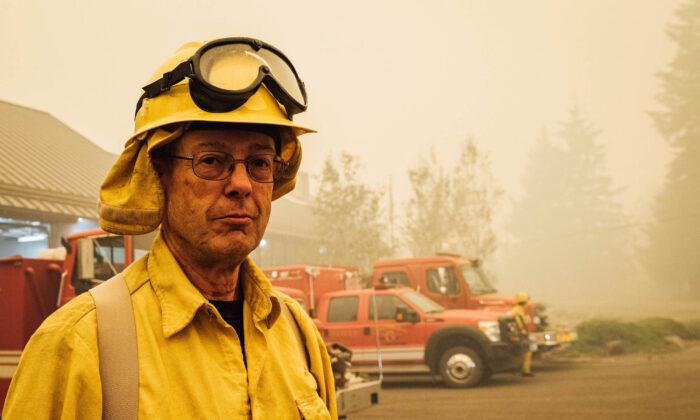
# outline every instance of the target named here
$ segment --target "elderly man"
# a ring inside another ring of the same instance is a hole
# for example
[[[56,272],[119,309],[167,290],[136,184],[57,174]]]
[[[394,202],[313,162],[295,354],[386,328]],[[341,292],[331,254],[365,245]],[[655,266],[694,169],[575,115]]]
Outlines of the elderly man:
[[[326,419],[336,417],[333,377],[325,345],[310,319],[293,300],[275,291],[248,256],[261,242],[270,214],[272,201],[293,189],[301,157],[300,134],[312,131],[291,122],[291,116],[306,109],[306,92],[290,61],[277,49],[256,39],[226,38],[204,43],[187,43],[156,72],[137,104],[135,133],[102,185],[98,210],[102,229],[118,234],[141,234],[162,227],[149,253],[126,269],[123,274],[80,296],[49,317],[28,342],[8,394],[3,419],[47,418],[96,419],[103,417],[157,419],[186,418]],[[120,286],[125,293],[118,313],[101,302],[118,295]],[[118,366],[107,359],[129,352],[134,347],[134,361]],[[99,316],[105,313],[123,324],[110,330]],[[136,328],[132,339],[118,331]],[[115,385],[108,377],[127,375]]]

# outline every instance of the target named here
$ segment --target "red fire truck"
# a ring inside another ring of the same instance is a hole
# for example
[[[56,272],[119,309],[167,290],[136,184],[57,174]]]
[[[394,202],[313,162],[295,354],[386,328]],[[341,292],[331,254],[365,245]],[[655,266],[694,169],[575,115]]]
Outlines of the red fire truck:
[[[390,283],[376,285],[374,289],[362,289],[356,270],[345,267],[301,266],[264,268],[264,272],[274,285],[302,290],[313,306],[314,320],[326,341],[343,345],[353,351],[353,370],[357,372],[376,372],[381,368],[386,373],[438,373],[449,387],[467,387],[476,385],[493,373],[511,370],[520,360],[520,356],[527,346],[527,338],[520,335],[515,318],[498,311],[486,311],[481,308],[469,310],[447,310],[421,293],[405,287],[396,288]],[[444,356],[451,351],[452,356]]]
[[[512,295],[499,294],[483,271],[479,260],[467,258],[453,254],[444,253],[434,256],[376,261],[373,268],[373,282],[374,286],[387,285],[396,285],[409,287],[421,293],[449,309],[466,309],[505,313],[511,310],[515,304]],[[545,305],[540,302],[530,301],[525,308],[526,314],[525,320],[532,340],[536,342],[539,350],[545,351],[576,338],[575,334],[563,325],[554,327],[549,324]]]
[[[410,288],[390,288],[355,290],[323,294],[318,304],[318,317],[314,319],[325,340],[342,344],[353,351],[353,368],[369,367],[369,371],[379,364],[385,373],[432,373],[440,376],[445,384],[451,387],[473,387],[491,374],[514,369],[521,360],[520,356],[527,347],[527,338],[523,337],[513,316],[484,311],[470,310],[447,310],[432,300]]]

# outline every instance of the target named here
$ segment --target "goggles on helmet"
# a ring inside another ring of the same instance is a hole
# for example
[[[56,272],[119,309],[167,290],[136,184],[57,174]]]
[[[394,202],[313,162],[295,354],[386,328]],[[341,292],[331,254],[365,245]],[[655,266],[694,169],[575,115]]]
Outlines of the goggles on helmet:
[[[289,120],[295,114],[305,111],[307,107],[307,96],[304,85],[290,61],[283,53],[274,47],[257,39],[241,37],[216,39],[203,45],[187,60],[182,62],[172,70],[163,74],[161,78],[143,87],[144,93],[139,99],[136,108],[137,114],[145,98],[153,98],[167,91],[186,77],[189,78],[189,92],[195,104],[204,111],[214,113],[229,112],[241,106],[264,84],[277,101],[284,106]],[[231,67],[235,67],[236,71],[231,73]]]

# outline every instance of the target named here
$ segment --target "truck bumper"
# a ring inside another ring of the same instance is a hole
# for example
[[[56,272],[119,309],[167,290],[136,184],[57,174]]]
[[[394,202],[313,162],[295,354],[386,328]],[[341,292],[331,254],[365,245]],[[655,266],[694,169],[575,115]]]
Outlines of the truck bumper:
[[[530,341],[536,343],[538,350],[548,350],[568,342],[575,341],[577,338],[576,333],[566,330],[561,331],[544,331],[534,332],[529,334]]]
[[[522,354],[527,350],[524,346],[516,344],[495,343],[491,345],[492,351],[492,359],[490,365],[491,373],[496,373],[518,369],[522,361]]]

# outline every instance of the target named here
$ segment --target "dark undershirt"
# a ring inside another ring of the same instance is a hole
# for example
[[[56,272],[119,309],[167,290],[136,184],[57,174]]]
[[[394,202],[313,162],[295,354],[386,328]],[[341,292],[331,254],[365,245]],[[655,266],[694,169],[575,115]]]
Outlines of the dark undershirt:
[[[234,301],[220,301],[210,300],[209,302],[215,306],[219,313],[226,322],[234,328],[239,339],[243,356],[243,361],[247,368],[245,353],[243,323],[243,299],[239,299]]]

